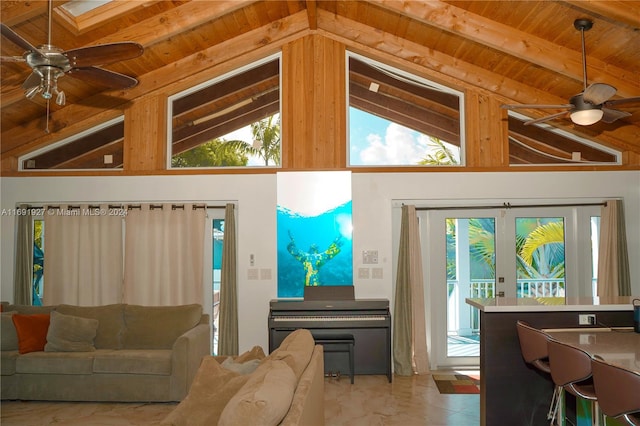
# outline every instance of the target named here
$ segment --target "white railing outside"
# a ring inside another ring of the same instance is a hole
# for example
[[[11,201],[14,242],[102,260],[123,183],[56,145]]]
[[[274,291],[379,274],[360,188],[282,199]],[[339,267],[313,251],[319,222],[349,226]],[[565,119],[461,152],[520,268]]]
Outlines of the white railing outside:
[[[461,328],[472,329],[474,333],[479,332],[480,326],[480,320],[479,311],[475,308],[468,306],[471,311],[469,319],[470,325],[460,324],[459,305],[459,282],[456,280],[447,280],[448,292],[448,333],[458,335]],[[516,293],[518,298],[525,297],[565,297],[565,283],[564,279],[519,279],[517,283]],[[495,281],[491,280],[472,280],[469,284],[469,291],[468,293],[470,298],[491,298],[495,297]]]

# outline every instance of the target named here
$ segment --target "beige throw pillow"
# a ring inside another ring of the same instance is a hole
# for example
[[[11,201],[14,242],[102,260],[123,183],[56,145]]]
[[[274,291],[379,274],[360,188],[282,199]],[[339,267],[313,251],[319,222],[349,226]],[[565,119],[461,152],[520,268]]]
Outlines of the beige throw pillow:
[[[98,326],[98,320],[78,317],[62,314],[56,311],[52,311],[47,336],[47,342],[44,348],[45,352],[86,352],[95,351],[94,342]]]
[[[247,382],[229,401],[220,415],[218,426],[236,426],[241,425],[264,426],[274,426],[279,424],[286,415],[291,404],[297,383],[297,379],[292,369],[283,361],[266,360],[249,378]]]
[[[237,362],[232,359],[232,357],[228,357],[230,358],[225,359],[221,365],[224,368],[231,371],[236,372],[242,375],[251,373],[257,369],[261,362],[261,359],[255,359],[244,362]]]
[[[306,368],[311,358],[315,345],[315,341],[310,331],[306,329],[298,329],[287,335],[278,348],[271,353],[268,358],[285,361],[293,370],[298,380]]]
[[[225,369],[211,356],[205,356],[201,364],[187,396],[160,424],[164,426],[213,426],[218,424],[218,420],[225,406],[231,398],[247,381],[250,376],[242,375]]]

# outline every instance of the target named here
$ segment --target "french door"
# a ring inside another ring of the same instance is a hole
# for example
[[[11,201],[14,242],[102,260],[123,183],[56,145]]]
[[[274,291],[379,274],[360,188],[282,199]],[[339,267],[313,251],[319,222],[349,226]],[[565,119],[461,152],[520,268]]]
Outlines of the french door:
[[[504,209],[456,209],[420,211],[421,235],[426,286],[429,335],[432,368],[447,367],[477,366],[479,362],[479,340],[481,328],[478,310],[466,304],[465,298],[545,298],[550,303],[561,303],[565,296],[592,296],[597,258],[597,222],[593,219],[599,215],[599,207],[539,207]]]

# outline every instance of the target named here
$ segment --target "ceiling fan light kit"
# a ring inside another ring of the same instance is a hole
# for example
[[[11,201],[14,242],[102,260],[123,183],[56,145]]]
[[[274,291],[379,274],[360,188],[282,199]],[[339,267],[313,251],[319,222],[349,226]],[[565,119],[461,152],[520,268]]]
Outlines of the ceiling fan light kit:
[[[585,110],[578,110],[571,112],[570,116],[572,121],[576,124],[585,126],[594,124],[602,118],[604,114],[601,109],[587,109]]]
[[[603,117],[604,113],[601,107],[585,102],[582,95],[578,95],[571,98],[570,102],[574,107],[570,114],[571,120],[576,124],[585,126],[594,124],[600,120]]]
[[[547,105],[530,105],[525,104],[517,105],[501,105],[504,109],[568,109],[568,111],[551,114],[541,118],[528,120],[523,124],[530,125],[564,117],[568,114],[574,124],[585,126],[592,125],[598,122],[611,123],[621,118],[628,117],[630,113],[611,108],[612,106],[626,103],[639,102],[640,98],[636,97],[610,100],[616,93],[616,88],[606,83],[594,83],[588,86],[586,59],[585,38],[584,33],[593,27],[593,23],[590,19],[583,18],[574,20],[574,27],[581,32],[583,67],[583,92],[570,98],[569,104]]]

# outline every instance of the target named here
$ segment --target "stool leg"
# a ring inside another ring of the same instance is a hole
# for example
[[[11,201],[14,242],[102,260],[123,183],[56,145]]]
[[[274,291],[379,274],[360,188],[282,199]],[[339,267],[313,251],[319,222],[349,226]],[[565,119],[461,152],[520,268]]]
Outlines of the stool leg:
[[[350,370],[350,374],[351,384],[354,384],[354,357],[353,344],[349,344],[349,356]]]

